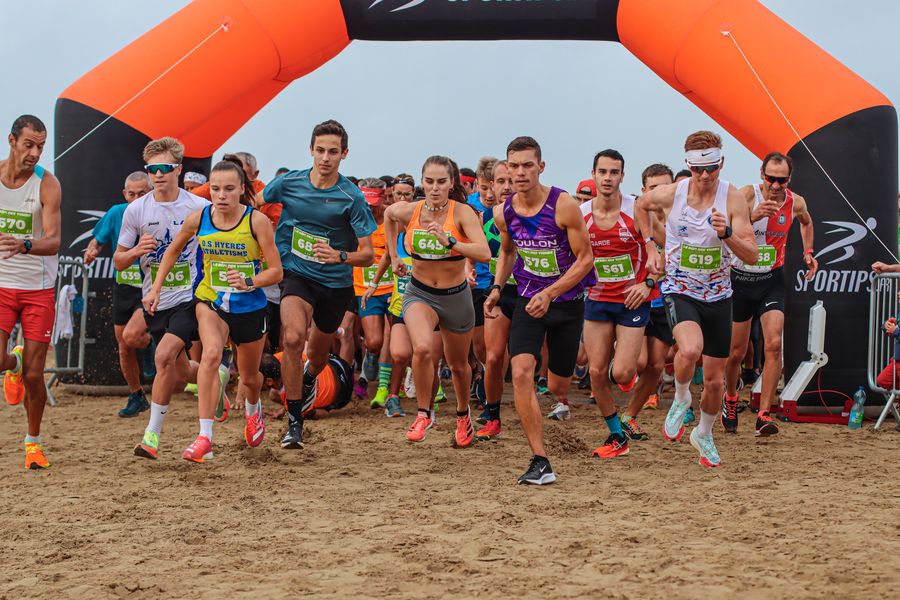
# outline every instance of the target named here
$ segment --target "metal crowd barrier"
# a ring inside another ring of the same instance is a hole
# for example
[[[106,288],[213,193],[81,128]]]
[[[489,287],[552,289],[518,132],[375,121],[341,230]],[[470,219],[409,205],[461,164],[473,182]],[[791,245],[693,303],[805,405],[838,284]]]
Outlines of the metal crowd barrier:
[[[53,374],[49,381],[45,382],[49,404],[55,407],[57,403],[50,388],[57,383],[60,375],[82,374],[84,367],[85,345],[94,341],[86,338],[89,299],[95,296],[95,292],[89,292],[89,282],[88,273],[80,258],[60,258],[55,293],[55,301],[57,303],[64,285],[73,285],[77,292],[71,306],[73,326],[73,336],[54,345],[55,367],[45,368],[44,374]],[[54,323],[54,333],[60,316],[57,310]]]
[[[898,380],[898,364],[894,362],[891,385],[888,389],[878,385],[877,377],[889,364],[894,355],[894,342],[900,340],[900,336],[888,336],[882,329],[882,325],[891,317],[897,318],[900,311],[900,299],[897,294],[900,290],[900,273],[877,274],[871,283],[870,302],[869,333],[867,375],[869,388],[873,391],[884,395],[886,403],[875,425],[875,429],[880,428],[890,411],[900,424],[900,412],[897,405],[900,400],[900,392],[897,388]]]

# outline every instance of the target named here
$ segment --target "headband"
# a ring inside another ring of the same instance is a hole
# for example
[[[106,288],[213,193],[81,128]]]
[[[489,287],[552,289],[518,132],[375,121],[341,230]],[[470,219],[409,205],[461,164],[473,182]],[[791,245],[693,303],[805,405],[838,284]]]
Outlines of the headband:
[[[202,185],[207,182],[207,177],[202,174],[194,172],[187,172],[184,176],[184,181],[188,181]]]
[[[460,175],[460,179],[462,183],[474,183],[476,182],[476,178],[471,176],[465,175]]]
[[[685,156],[685,161],[688,166],[705,166],[717,164],[722,160],[722,153],[721,148],[706,148],[708,149],[696,150],[687,150]]]

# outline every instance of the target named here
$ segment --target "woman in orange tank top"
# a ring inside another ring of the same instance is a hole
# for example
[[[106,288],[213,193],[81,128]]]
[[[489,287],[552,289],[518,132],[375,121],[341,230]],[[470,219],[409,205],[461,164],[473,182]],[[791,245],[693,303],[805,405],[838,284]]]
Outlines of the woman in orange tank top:
[[[450,368],[457,401],[457,422],[455,442],[458,447],[467,447],[475,439],[468,403],[471,375],[468,358],[475,318],[470,287],[467,281],[465,259],[482,262],[490,261],[490,252],[479,216],[467,205],[465,192],[460,182],[458,166],[446,156],[432,156],[423,165],[422,184],[427,197],[419,202],[394,204],[385,212],[385,233],[394,273],[400,276],[406,275],[406,266],[397,253],[397,233],[404,228],[406,251],[412,258],[413,275],[403,298],[403,313],[413,349],[412,369],[416,390],[431,390],[435,375],[432,331],[439,325],[447,364]],[[406,434],[410,441],[422,441],[432,424],[432,400],[424,392],[417,395],[417,417]]]

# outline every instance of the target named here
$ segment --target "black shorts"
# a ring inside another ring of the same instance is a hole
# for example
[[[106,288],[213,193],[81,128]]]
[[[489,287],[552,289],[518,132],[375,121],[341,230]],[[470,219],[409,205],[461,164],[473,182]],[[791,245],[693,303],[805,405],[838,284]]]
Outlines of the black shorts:
[[[675,341],[673,336],[671,327],[666,316],[666,311],[664,307],[650,308],[650,320],[646,326],[645,331],[645,336],[653,337],[670,346],[674,345]]]
[[[755,273],[740,271],[735,269],[731,269],[731,277],[733,292],[733,322],[744,322],[772,310],[785,311],[785,284],[783,274],[783,267],[779,267],[768,273]]]
[[[484,316],[484,302],[490,290],[486,288],[484,289],[472,289],[472,298],[475,315],[475,327],[479,327],[484,326],[485,317]]]
[[[584,323],[584,301],[580,299],[556,303],[551,303],[549,310],[541,319],[532,318],[525,309],[530,299],[520,297],[517,301],[511,321],[509,344],[509,353],[511,358],[520,354],[530,354],[540,361],[542,347],[546,336],[549,357],[548,368],[554,374],[561,377],[572,377],[575,368],[579,345]]]
[[[266,309],[266,320],[268,331],[268,342],[272,353],[276,352],[280,347],[281,320],[280,313],[280,305],[268,301]]]
[[[144,317],[149,332],[157,346],[166,333],[174,335],[183,341],[185,346],[185,351],[190,349],[192,342],[199,339],[195,310],[195,299],[161,311],[156,311],[152,317],[144,310]]]
[[[704,302],[679,294],[671,294],[664,297],[664,302],[669,323],[673,331],[678,323],[689,321],[699,323],[703,337],[703,355],[715,358],[725,358],[729,357],[732,327],[732,302],[731,297],[712,302]]]
[[[119,284],[115,284],[113,291],[113,319],[114,325],[123,326],[127,324],[133,315],[135,311],[142,308],[142,288],[129,285]]]
[[[516,285],[506,285],[502,288],[500,297],[497,304],[501,312],[507,319],[511,320],[518,300],[518,293]]]
[[[267,333],[267,308],[262,308],[255,311],[243,313],[231,313],[218,309],[209,302],[203,303],[222,320],[229,328],[229,337],[233,343],[237,345],[259,341]]]
[[[340,325],[346,312],[356,303],[354,290],[353,286],[342,288],[329,288],[295,273],[285,271],[283,279],[280,284],[282,302],[286,296],[297,296],[312,306],[313,310],[312,318],[315,325],[322,332],[328,334],[334,333]]]

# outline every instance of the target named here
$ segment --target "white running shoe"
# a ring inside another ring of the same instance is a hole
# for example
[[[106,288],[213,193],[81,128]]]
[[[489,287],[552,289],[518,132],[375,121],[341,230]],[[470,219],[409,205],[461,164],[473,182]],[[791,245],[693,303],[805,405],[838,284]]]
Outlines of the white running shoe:
[[[721,462],[720,457],[718,453],[711,434],[707,436],[701,436],[698,432],[697,428],[694,428],[689,436],[690,442],[700,454],[699,465],[712,468],[720,466]]]
[[[670,441],[680,441],[685,431],[684,421],[684,417],[691,405],[691,400],[679,401],[674,399],[667,414],[662,430],[664,437]]]
[[[412,369],[411,368],[407,368],[406,376],[404,381],[404,385],[405,393],[406,397],[412,399],[416,398],[416,392]]]
[[[568,405],[561,402],[557,402],[559,403],[554,404],[551,410],[548,414],[547,417],[551,419],[560,421],[569,420],[571,417],[570,409]]]

